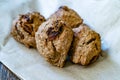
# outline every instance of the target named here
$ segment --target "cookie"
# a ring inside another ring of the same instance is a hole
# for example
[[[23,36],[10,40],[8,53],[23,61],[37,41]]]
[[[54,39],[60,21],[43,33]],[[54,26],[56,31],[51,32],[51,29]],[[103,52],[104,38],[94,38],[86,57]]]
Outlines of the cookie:
[[[74,10],[69,8],[66,6],[63,6],[59,7],[59,8],[55,13],[51,15],[49,19],[55,19],[53,20],[58,19],[64,21],[68,27],[74,28],[79,26],[83,21],[83,20]]]
[[[35,32],[37,31],[39,26],[45,21],[45,18],[41,15],[39,14],[41,13],[36,12],[33,12],[25,14],[19,16],[18,18],[14,23],[12,27],[12,29],[11,33],[14,38],[19,42],[24,44],[25,46],[30,47],[36,48],[35,36]]]
[[[73,38],[73,32],[71,28],[67,27],[65,23],[63,21],[59,20],[48,20],[41,25],[36,33],[35,37],[36,39],[37,48],[39,52],[47,61],[53,65],[60,67],[63,67],[66,60],[66,58],[68,54],[69,49]]]
[[[100,35],[91,29],[85,24],[80,25],[78,28],[74,28],[73,30],[74,32],[74,36],[73,40],[69,53],[71,60],[73,63],[77,63],[83,65],[87,65],[95,61],[96,61],[100,54],[101,50],[101,42]]]

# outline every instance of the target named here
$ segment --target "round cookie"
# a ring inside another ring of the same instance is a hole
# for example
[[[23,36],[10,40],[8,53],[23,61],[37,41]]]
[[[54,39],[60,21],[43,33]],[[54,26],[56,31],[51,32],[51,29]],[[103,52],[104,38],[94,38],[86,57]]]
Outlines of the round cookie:
[[[41,15],[39,14],[41,13],[36,12],[33,12],[25,14],[19,16],[17,20],[14,22],[11,33],[14,38],[19,42],[23,43],[25,46],[30,47],[36,48],[35,36],[35,32],[37,31],[39,26],[45,21],[45,18]]]
[[[94,31],[89,28],[86,24],[83,24],[81,25],[77,28],[73,29],[74,33],[74,36],[71,48],[69,52],[70,53],[70,57],[73,63],[77,63],[83,65],[87,65],[95,61],[96,61],[100,54],[101,50],[101,42],[100,35]]]
[[[36,39],[37,48],[39,52],[47,61],[53,65],[60,67],[63,67],[68,53],[68,51],[70,47],[73,37],[73,32],[71,28],[67,27],[63,21],[59,20],[48,20],[41,25],[36,33],[35,37]]]
[[[66,6],[62,6],[60,7],[59,8],[55,13],[51,15],[49,19],[55,19],[53,20],[58,19],[64,21],[67,25],[69,27],[73,28],[78,27],[81,23],[82,25],[83,19],[81,19],[81,18],[74,10],[69,8]]]

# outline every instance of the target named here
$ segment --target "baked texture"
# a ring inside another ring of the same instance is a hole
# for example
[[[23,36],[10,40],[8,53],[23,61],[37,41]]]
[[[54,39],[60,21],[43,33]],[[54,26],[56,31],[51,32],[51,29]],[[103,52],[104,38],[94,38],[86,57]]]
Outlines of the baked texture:
[[[36,33],[35,37],[36,39],[37,48],[39,52],[47,61],[53,65],[60,67],[63,67],[67,56],[68,54],[69,49],[73,38],[73,33],[72,29],[66,26],[64,22],[60,20],[55,20],[55,21],[48,19],[50,20],[48,20],[41,25]]]
[[[58,21],[58,19],[64,21],[68,27],[74,28],[79,26],[81,23],[82,25],[83,19],[81,19],[81,18],[74,10],[69,8],[66,6],[63,6],[59,7],[59,8],[55,13],[51,15],[49,19],[52,19],[50,20],[55,19],[53,20],[57,19]]]
[[[69,53],[71,60],[73,63],[77,63],[83,65],[87,65],[95,61],[96,61],[100,54],[101,50],[101,42],[100,35],[91,29],[85,24],[80,25],[78,28],[73,29],[74,33],[74,37],[73,40]]]
[[[15,22],[13,24],[11,33],[12,35],[17,41],[22,43],[26,46],[30,48],[31,47],[36,48],[35,36],[35,32],[37,31],[39,26],[45,21],[45,18],[41,15],[39,14],[41,13],[35,12],[30,12],[32,13],[23,14],[19,16],[17,20],[15,20]]]

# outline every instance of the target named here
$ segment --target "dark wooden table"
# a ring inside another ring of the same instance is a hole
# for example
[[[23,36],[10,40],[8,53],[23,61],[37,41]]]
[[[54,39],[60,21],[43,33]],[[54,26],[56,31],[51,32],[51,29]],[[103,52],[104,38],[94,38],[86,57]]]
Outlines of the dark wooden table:
[[[10,70],[1,62],[0,63],[0,80],[22,80],[17,76]]]

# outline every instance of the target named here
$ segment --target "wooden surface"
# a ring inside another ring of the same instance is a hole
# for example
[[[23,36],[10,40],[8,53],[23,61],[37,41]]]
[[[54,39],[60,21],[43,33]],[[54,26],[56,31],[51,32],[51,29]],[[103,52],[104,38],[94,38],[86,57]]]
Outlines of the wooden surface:
[[[22,80],[18,77],[12,72],[2,63],[0,61],[0,80]]]

